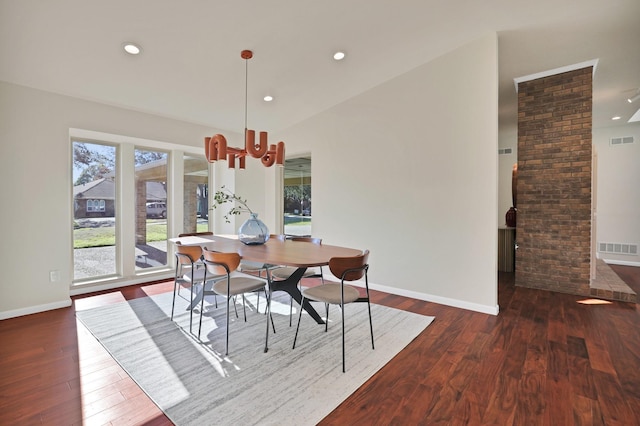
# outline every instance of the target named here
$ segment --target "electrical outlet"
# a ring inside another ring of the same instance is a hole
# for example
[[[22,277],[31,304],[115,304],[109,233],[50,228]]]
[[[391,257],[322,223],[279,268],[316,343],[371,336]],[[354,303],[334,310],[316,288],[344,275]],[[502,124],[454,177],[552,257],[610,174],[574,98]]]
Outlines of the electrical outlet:
[[[58,270],[53,270],[51,271],[50,272],[50,282],[56,282],[60,280],[60,271]]]

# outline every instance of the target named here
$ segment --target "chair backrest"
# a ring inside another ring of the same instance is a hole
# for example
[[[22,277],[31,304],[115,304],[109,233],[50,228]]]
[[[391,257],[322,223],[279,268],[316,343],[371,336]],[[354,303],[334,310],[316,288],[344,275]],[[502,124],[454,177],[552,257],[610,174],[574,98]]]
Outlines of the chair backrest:
[[[175,252],[178,263],[183,264],[190,264],[199,260],[202,255],[202,248],[197,245],[182,245],[178,240],[176,243],[176,252]]]
[[[203,232],[184,233],[179,234],[178,237],[197,236],[202,236],[213,235],[213,232],[205,231]]]
[[[352,281],[357,280],[363,277],[368,266],[367,261],[368,263],[369,250],[365,250],[361,255],[350,257],[334,257],[330,259],[328,266],[333,275],[345,281]]]
[[[234,252],[228,253],[222,253],[208,250],[205,246],[203,252],[204,260],[209,272],[215,275],[223,275],[236,270],[239,266],[241,258],[239,254]]]
[[[314,244],[321,245],[322,241],[322,239],[321,238],[309,237],[292,237],[291,240],[294,241],[310,242]]]

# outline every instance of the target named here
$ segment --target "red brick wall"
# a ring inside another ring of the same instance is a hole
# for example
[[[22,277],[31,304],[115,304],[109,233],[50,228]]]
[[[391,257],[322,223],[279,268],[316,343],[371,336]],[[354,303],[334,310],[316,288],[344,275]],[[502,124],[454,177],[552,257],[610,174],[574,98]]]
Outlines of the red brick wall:
[[[519,247],[516,253],[516,285],[550,290],[573,294],[588,295],[590,286],[592,121],[592,66],[582,69],[520,83],[518,93],[518,163],[516,240]]]

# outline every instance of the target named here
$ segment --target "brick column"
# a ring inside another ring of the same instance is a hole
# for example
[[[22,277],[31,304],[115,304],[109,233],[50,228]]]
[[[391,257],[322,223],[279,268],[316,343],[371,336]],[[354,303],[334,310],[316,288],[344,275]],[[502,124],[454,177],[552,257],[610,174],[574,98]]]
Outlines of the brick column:
[[[184,201],[183,224],[183,228],[184,232],[197,232],[197,192],[198,180],[185,178],[184,187]]]
[[[590,285],[591,238],[592,85],[592,66],[577,70],[520,83],[518,92],[518,145],[517,220],[516,285],[588,296]]]
[[[147,193],[146,189],[146,181],[140,179],[136,179],[136,227],[135,225],[136,233],[136,245],[144,245],[147,243],[146,238],[146,221],[147,217],[146,210]]]

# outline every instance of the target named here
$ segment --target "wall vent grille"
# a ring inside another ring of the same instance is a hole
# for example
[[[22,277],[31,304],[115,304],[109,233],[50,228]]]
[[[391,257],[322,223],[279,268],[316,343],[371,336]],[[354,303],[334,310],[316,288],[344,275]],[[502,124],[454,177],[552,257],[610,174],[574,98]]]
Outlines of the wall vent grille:
[[[634,137],[632,136],[628,136],[626,137],[611,138],[610,141],[610,145],[613,146],[617,146],[626,144],[630,144],[634,143]]]
[[[599,252],[604,253],[620,254],[629,255],[638,255],[638,244],[616,243],[611,243],[599,242],[598,247]]]
[[[511,154],[513,152],[512,148],[505,148],[503,149],[499,149],[498,151],[499,155]]]

